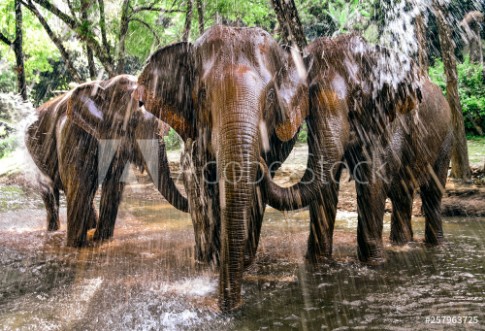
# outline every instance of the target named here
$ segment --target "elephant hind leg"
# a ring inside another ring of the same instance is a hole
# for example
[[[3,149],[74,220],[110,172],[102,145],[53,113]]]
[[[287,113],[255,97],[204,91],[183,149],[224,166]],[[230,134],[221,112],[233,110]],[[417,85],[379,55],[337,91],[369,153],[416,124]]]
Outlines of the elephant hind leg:
[[[413,199],[414,195],[414,189],[411,187],[405,187],[404,183],[398,182],[400,183],[393,183],[389,194],[392,204],[391,228],[390,237],[391,243],[395,245],[403,245],[413,240],[413,232],[411,223]]]
[[[52,181],[50,181],[39,179],[40,190],[41,197],[44,203],[47,213],[47,231],[55,231],[59,230],[60,226],[59,211],[59,190]]]
[[[423,211],[425,218],[425,243],[432,245],[437,245],[443,242],[443,234],[441,214],[441,204],[442,192],[433,182],[429,182],[421,187],[421,191],[422,205]]]
[[[94,196],[97,188],[93,185],[92,187],[80,189],[79,187],[71,187],[66,194],[67,202],[67,246],[76,247],[81,247],[87,245],[87,232],[89,228],[97,223],[97,214],[93,202]],[[79,182],[85,184],[85,182],[81,181]]]

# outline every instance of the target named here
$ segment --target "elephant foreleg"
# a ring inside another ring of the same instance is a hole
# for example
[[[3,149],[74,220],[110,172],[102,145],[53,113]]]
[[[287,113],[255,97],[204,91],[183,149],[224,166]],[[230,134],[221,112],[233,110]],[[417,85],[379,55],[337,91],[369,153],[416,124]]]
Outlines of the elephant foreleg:
[[[338,201],[338,183],[332,183],[327,187],[323,188],[320,192],[320,194],[316,200],[310,204],[310,229],[306,258],[312,262],[317,262],[326,258],[331,258],[333,246],[333,233]]]
[[[371,264],[379,264],[385,261],[382,237],[383,223],[385,208],[386,193],[383,180],[377,175],[377,163],[366,162],[362,161],[354,168],[354,178],[356,183],[358,210],[358,226],[357,231],[358,253],[358,257],[360,261]]]
[[[101,199],[100,204],[100,215],[93,238],[93,240],[98,241],[107,240],[113,236],[119,205],[121,201],[125,183],[121,181],[121,179],[124,169],[123,163],[111,167],[102,185]]]

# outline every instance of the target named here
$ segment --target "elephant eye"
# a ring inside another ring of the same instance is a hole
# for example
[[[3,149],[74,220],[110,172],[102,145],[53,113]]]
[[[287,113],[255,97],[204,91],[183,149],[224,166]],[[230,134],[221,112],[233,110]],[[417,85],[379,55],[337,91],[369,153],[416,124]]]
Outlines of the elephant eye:
[[[274,88],[270,88],[268,92],[267,91],[267,96],[266,96],[268,104],[269,103],[274,103],[276,98],[276,94]]]

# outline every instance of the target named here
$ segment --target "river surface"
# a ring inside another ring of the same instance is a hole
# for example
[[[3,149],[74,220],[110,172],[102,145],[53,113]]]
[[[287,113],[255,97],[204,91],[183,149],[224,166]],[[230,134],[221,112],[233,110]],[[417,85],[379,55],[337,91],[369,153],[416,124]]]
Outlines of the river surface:
[[[356,261],[356,214],[339,212],[335,233],[335,262],[314,267],[306,264],[303,257],[308,233],[308,211],[283,214],[270,208],[266,212],[257,260],[244,274],[243,292],[244,304],[240,311],[230,316],[219,315],[217,308],[217,270],[194,263],[192,226],[189,216],[159,201],[136,198],[125,199],[120,208],[114,239],[98,247],[75,249],[65,247],[65,205],[61,210],[62,230],[51,234],[45,231],[45,212],[39,198],[26,196],[17,186],[0,187],[0,330],[352,330],[442,330],[485,329],[485,219],[467,218],[445,219],[446,244],[435,249],[422,246],[424,223],[422,219],[413,219],[413,225],[417,242],[402,248],[391,247],[386,240],[387,264],[378,268],[369,268]],[[389,236],[389,219],[385,218],[385,237]]]

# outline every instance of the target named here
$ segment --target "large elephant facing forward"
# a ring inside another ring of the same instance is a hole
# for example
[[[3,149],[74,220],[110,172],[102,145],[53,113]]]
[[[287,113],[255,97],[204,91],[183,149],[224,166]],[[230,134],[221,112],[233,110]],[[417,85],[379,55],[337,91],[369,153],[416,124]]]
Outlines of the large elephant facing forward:
[[[166,125],[150,114],[139,109],[132,103],[131,95],[137,85],[135,76],[122,75],[105,81],[82,84],[72,91],[45,103],[37,109],[38,119],[28,127],[25,139],[28,150],[43,176],[40,176],[41,195],[46,206],[48,230],[53,231],[59,229],[59,189],[66,193],[67,207],[67,245],[77,247],[87,244],[87,229],[96,228],[94,239],[98,241],[112,237],[118,209],[124,185],[122,176],[128,161],[146,169],[161,193],[172,205],[183,211],[188,211],[188,201],[180,194],[170,176],[163,138],[163,131]],[[102,182],[99,223],[93,203],[98,184]]]
[[[155,52],[150,58],[138,80],[139,86],[135,94],[148,110],[174,128],[189,146],[194,146],[189,152],[195,156],[195,175],[189,177],[193,189],[208,195],[202,202],[210,201],[205,210],[212,210],[213,224],[207,224],[211,220],[199,215],[201,202],[196,195],[189,192],[189,202],[196,234],[196,242],[203,254],[218,235],[217,224],[220,224],[220,249],[216,247],[211,252],[219,252],[220,267],[219,304],[222,311],[235,309],[241,302],[241,284],[245,255],[254,256],[265,206],[265,199],[261,193],[258,180],[260,156],[268,160],[274,157],[278,158],[282,155],[270,150],[275,141],[280,145],[291,142],[307,112],[307,89],[304,74],[300,72],[290,56],[282,50],[267,32],[257,28],[239,28],[215,26],[204,33],[194,44],[182,43],[171,45]]]
[[[412,197],[413,188],[409,188],[409,182],[413,176],[419,177],[427,220],[427,242],[437,242],[442,234],[440,229],[441,221],[435,217],[442,197],[435,182],[443,182],[445,177],[450,143],[449,112],[442,95],[436,92],[436,87],[418,75],[418,71],[410,59],[382,47],[370,45],[358,36],[350,35],[332,39],[322,38],[315,41],[306,48],[309,58],[308,78],[310,102],[309,116],[307,120],[309,131],[308,141],[310,154],[307,169],[300,183],[290,188],[281,188],[267,178],[267,197],[270,205],[281,210],[296,209],[310,204],[311,223],[307,257],[313,260],[332,256],[332,237],[338,198],[338,184],[343,165],[345,161],[356,184],[358,207],[358,224],[357,235],[359,259],[370,264],[378,264],[384,261],[382,230],[386,195],[392,193],[395,211],[393,219],[399,219],[399,211],[409,207],[409,198],[403,199],[405,193]],[[413,123],[420,118],[426,119],[429,126],[426,131]],[[396,233],[407,227],[407,221],[393,222]],[[417,170],[412,170],[415,163],[423,165]],[[422,99],[424,101],[420,110],[415,110]],[[400,184],[401,179],[406,180],[405,189]],[[428,148],[431,153],[423,153]]]

